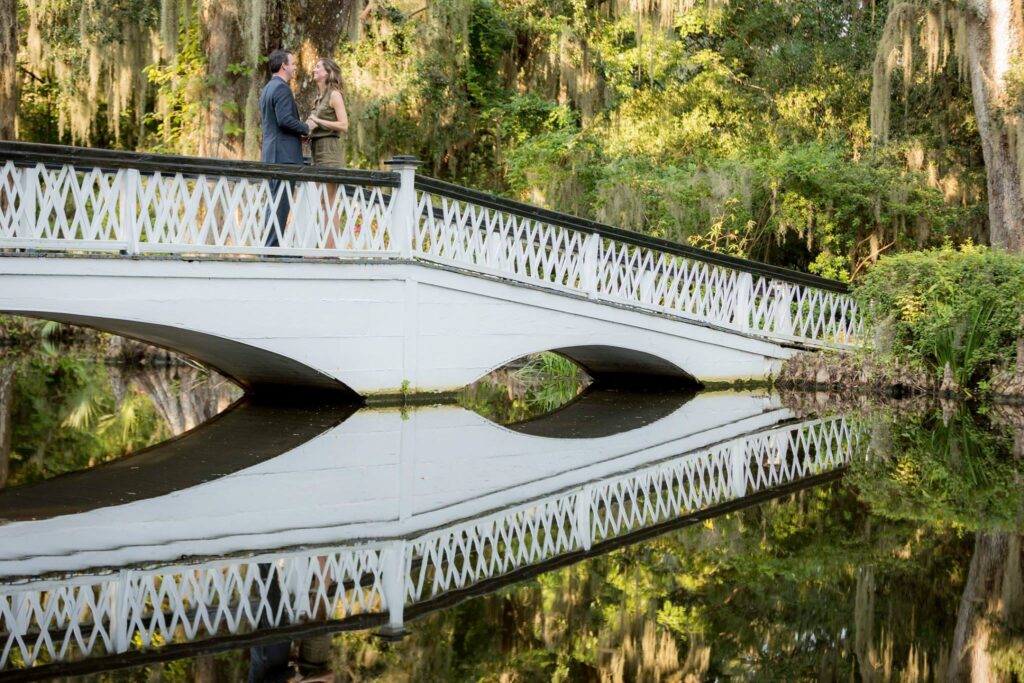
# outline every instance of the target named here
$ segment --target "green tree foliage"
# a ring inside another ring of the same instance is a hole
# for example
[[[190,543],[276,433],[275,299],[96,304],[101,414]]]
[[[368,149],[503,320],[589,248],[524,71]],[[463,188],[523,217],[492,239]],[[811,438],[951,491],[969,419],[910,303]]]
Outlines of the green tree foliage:
[[[507,424],[519,422],[552,412],[576,398],[589,383],[589,379],[575,363],[554,353],[543,352],[529,357],[523,366],[513,370],[499,369],[459,392],[459,402],[463,407],[476,412],[500,424]]]
[[[1016,339],[1022,335],[1021,320],[1024,313],[1024,257],[968,244],[956,249],[946,246],[938,249],[883,258],[853,291],[864,312],[867,325],[875,330],[877,351],[932,371],[941,379],[948,363],[956,382],[965,389],[988,381],[995,369],[1011,361]]]
[[[944,72],[908,91],[900,107],[892,107],[889,142],[874,149],[869,123],[872,66],[888,9],[888,2],[800,0],[642,4],[520,0],[391,0],[369,3],[364,12],[341,21],[314,13],[290,13],[273,1],[261,3],[241,33],[250,44],[258,26],[297,48],[301,62],[299,108],[307,106],[312,87],[307,74],[318,55],[303,37],[328,46],[323,26],[337,27],[334,52],[343,66],[351,128],[345,139],[349,165],[375,168],[393,153],[413,153],[427,161],[426,173],[642,232],[845,279],[854,278],[881,253],[985,236],[984,174],[967,86]],[[179,12],[172,0],[132,0],[121,13],[110,0],[96,0],[85,9],[72,2],[42,25],[39,41],[51,62],[79,64],[76,49],[100,53],[108,35],[84,18],[114,14],[152,42],[159,15],[161,56],[147,68],[108,50],[110,61],[127,69],[144,69],[150,83],[136,93],[126,81],[100,100],[121,103],[114,118],[99,105],[82,108],[95,122],[71,121],[58,98],[88,92],[64,82],[55,70],[24,79],[20,112],[23,138],[53,140],[53,116],[91,133],[91,141],[178,152],[238,149],[241,136],[252,155],[256,124],[240,78],[263,82],[256,64],[210,55],[210,20],[197,8]],[[116,123],[118,136],[101,134],[107,120]],[[210,73],[213,65],[227,62],[226,74]],[[43,0],[32,0],[30,16],[39,13]],[[140,111],[146,124],[127,126]]]
[[[496,0],[446,2],[428,4],[433,16],[421,20],[452,32],[447,51],[419,55],[409,27],[421,19],[394,9],[388,20],[400,24],[404,39],[381,41],[373,34],[349,47],[349,68],[360,75],[350,97],[362,113],[355,124],[377,132],[351,138],[354,157],[370,162],[397,139],[430,161],[432,173],[646,233],[849,279],[886,249],[902,250],[950,238],[958,240],[982,234],[984,207],[979,205],[982,170],[970,123],[970,97],[958,83],[947,83],[942,95],[950,105],[931,117],[924,114],[930,102],[907,107],[888,145],[872,150],[868,121],[871,67],[885,15],[855,3],[825,3],[809,0],[732,4],[696,3],[678,11],[600,10],[579,3]],[[380,134],[396,125],[405,132],[418,117],[419,128],[412,137]],[[463,24],[451,21],[460,12],[467,13]]]

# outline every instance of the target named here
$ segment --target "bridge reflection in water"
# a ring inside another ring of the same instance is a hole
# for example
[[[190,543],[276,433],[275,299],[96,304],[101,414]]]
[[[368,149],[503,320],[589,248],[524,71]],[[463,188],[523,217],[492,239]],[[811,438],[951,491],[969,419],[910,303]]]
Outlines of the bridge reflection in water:
[[[108,507],[84,494],[71,506],[46,504],[71,489],[88,490],[91,477],[110,495],[119,477],[106,467],[0,495],[0,516],[10,521],[0,531],[0,672],[31,677],[84,672],[328,632],[380,626],[382,634],[401,635],[405,621],[567,563],[838,476],[854,454],[858,438],[843,418],[801,420],[766,394],[723,392],[646,402],[653,412],[620,422],[627,431],[609,433],[607,419],[592,419],[596,431],[569,439],[546,438],[543,418],[506,429],[454,406],[422,408],[406,414],[398,410],[318,411],[316,419],[296,419],[321,433],[280,432],[294,416],[255,420],[266,407],[246,404],[175,441],[122,461],[122,482],[146,482],[154,462],[173,480],[172,448],[182,458],[190,443],[220,452],[191,452],[193,464],[221,457],[233,463],[206,477],[195,466],[184,468],[183,490],[138,487],[135,501],[114,497]],[[606,414],[607,398],[594,391],[569,407],[580,416]],[[275,443],[274,448],[235,449],[216,433],[238,432],[244,424],[251,443]],[[567,420],[556,412],[548,420]]]

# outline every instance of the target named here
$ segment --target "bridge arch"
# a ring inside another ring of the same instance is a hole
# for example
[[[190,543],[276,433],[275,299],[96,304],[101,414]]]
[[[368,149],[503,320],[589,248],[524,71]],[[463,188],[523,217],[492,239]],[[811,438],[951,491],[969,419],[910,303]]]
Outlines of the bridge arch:
[[[0,265],[0,311],[93,327],[179,351],[217,369],[248,388],[300,386],[363,396],[396,394],[408,388],[420,392],[456,391],[512,360],[544,350],[560,353],[581,365],[605,386],[621,385],[672,388],[766,376],[795,351],[770,341],[709,325],[492,278],[396,260],[376,262],[138,258],[130,259],[76,256],[42,258],[5,254]]]
[[[358,399],[358,394],[341,381],[286,356],[248,344],[213,334],[143,321],[99,317],[60,312],[10,310],[2,313],[47,320],[85,327],[130,338],[193,358],[229,378],[251,393],[272,388],[277,391],[302,388],[304,392],[317,391],[336,393],[343,398]]]
[[[633,348],[608,344],[589,344],[587,345],[559,346],[547,348],[533,348],[494,365],[474,381],[478,381],[488,374],[529,356],[545,352],[553,353],[565,358],[577,365],[591,377],[600,388],[648,389],[663,390],[691,390],[703,388],[703,383],[692,374],[670,361],[658,355]]]
[[[689,389],[700,388],[704,385],[689,372],[672,362],[653,354],[633,349],[608,345],[594,344],[558,348],[551,351],[569,359],[581,366],[592,377],[603,386],[669,389]]]

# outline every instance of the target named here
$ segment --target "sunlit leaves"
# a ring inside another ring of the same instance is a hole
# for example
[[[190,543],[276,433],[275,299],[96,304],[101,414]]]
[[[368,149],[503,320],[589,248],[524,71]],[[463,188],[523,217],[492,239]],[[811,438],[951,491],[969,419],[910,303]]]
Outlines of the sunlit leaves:
[[[958,249],[948,246],[939,249],[884,258],[868,274],[863,284],[854,291],[870,325],[889,330],[886,350],[904,362],[931,370],[941,379],[947,361],[965,389],[988,378],[1000,366],[1010,361],[1016,339],[1021,335],[1020,321],[1024,311],[1024,258],[967,244]]]

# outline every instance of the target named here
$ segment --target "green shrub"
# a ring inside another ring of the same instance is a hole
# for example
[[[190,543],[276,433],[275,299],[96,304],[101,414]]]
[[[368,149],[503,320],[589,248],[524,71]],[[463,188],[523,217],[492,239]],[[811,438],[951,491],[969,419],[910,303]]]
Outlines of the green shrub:
[[[939,249],[909,253],[881,259],[854,292],[869,328],[875,330],[877,352],[932,371],[939,379],[948,363],[958,384],[965,388],[987,381],[996,367],[1011,360],[1017,338],[1022,334],[1021,317],[1024,312],[1024,257],[968,244],[957,249],[947,246]]]

